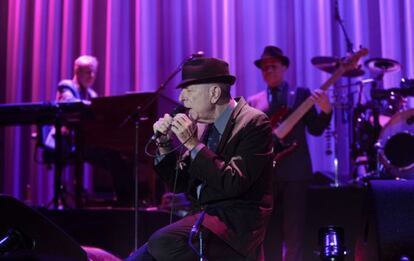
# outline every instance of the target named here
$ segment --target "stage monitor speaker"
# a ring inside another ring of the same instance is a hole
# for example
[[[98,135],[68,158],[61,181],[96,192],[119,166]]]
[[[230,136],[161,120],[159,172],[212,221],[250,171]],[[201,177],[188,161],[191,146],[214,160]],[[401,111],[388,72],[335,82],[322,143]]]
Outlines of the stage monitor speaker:
[[[380,180],[371,180],[366,199],[366,208],[365,221],[357,241],[355,252],[357,261],[372,260],[399,260],[414,260],[414,181]]]
[[[41,214],[13,197],[5,195],[0,195],[0,260],[88,260],[85,252],[78,244],[56,225]]]

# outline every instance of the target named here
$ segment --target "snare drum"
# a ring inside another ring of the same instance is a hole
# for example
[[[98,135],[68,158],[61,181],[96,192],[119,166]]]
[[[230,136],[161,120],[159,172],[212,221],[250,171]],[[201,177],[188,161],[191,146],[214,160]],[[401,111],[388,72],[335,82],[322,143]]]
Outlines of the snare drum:
[[[392,176],[408,179],[414,179],[414,109],[408,110],[396,113],[384,127],[381,132],[379,138],[379,159]]]

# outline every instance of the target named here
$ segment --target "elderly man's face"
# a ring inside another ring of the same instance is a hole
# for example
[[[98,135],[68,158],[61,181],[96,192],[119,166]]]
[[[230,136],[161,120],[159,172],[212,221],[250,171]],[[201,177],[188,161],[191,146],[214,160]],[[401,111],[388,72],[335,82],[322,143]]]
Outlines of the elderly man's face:
[[[210,88],[213,88],[214,84],[194,84],[182,88],[179,98],[179,100],[183,103],[185,107],[190,109],[189,114],[192,118],[201,122],[214,122],[213,114],[215,106],[211,101],[212,97],[211,95]]]
[[[80,86],[85,87],[85,88],[90,86],[93,85],[94,82],[96,78],[96,70],[93,65],[89,64],[84,64],[86,65],[76,65],[75,68],[75,73],[76,79]]]
[[[261,62],[261,69],[263,77],[268,86],[272,88],[277,86],[281,84],[284,79],[284,74],[286,70],[287,67],[281,63],[278,59],[267,59]]]

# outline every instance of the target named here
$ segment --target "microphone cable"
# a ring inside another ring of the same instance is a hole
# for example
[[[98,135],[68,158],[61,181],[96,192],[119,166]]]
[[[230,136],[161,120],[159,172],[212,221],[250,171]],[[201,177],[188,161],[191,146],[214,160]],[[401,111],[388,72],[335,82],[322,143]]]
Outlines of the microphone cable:
[[[175,201],[174,203],[176,196],[176,189],[178,177],[178,172],[180,161],[181,156],[180,156],[182,153],[182,149],[179,154],[177,156],[176,163],[174,180],[173,187],[171,202],[170,203],[169,224],[172,224],[173,215],[175,208]]]

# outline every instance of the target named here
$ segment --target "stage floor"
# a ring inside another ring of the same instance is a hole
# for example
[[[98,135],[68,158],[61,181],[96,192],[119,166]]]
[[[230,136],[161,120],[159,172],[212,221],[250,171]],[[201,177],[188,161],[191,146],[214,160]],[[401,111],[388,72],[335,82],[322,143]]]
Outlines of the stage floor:
[[[80,244],[102,248],[122,258],[127,257],[134,249],[134,210],[125,208],[96,208],[52,210],[42,208],[40,212],[59,226]],[[350,250],[349,260],[353,260],[353,252],[358,232],[362,226],[363,188],[354,186],[350,186],[335,188],[318,186],[309,188],[307,218],[307,224],[305,234],[305,260],[321,260],[315,252],[319,251],[318,234],[319,229],[331,225],[339,226],[345,229],[345,246]],[[153,232],[169,223],[169,213],[160,211],[143,211],[139,211],[138,246],[142,245]]]

